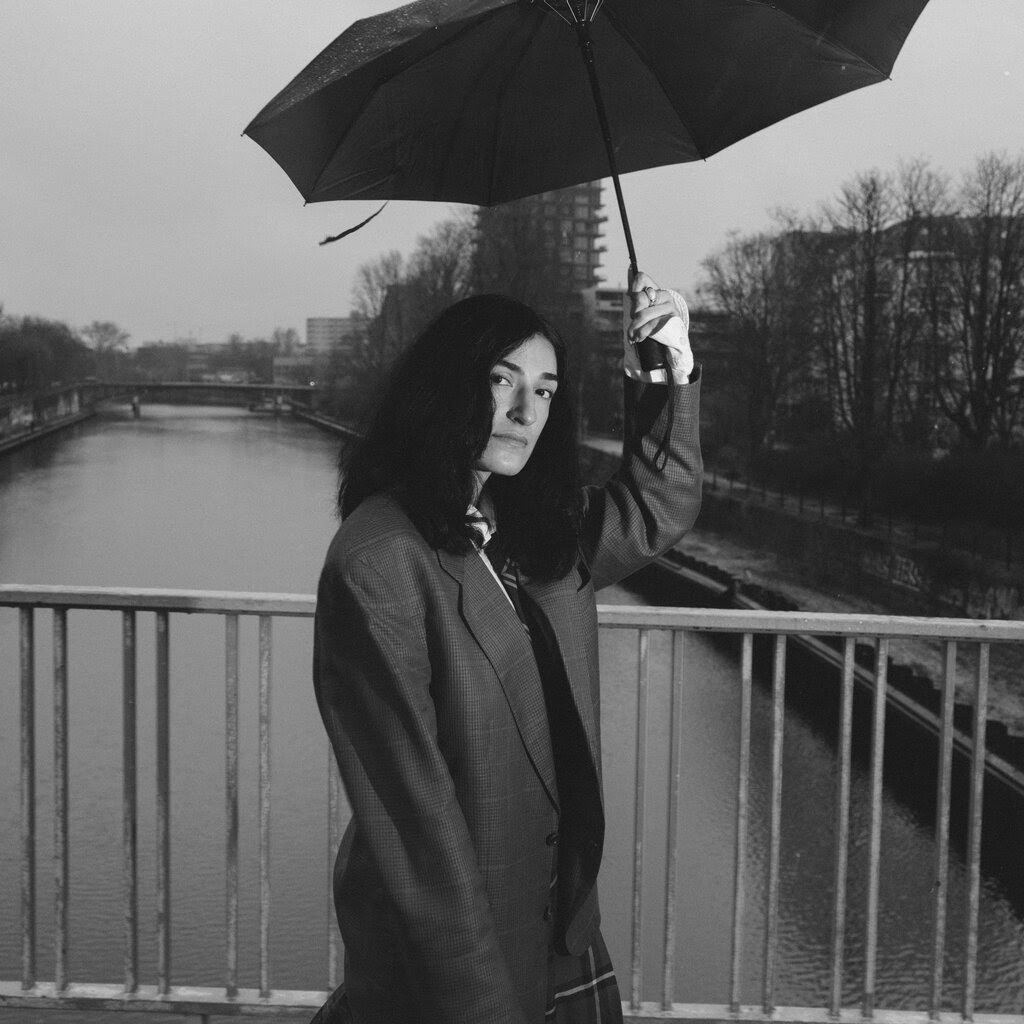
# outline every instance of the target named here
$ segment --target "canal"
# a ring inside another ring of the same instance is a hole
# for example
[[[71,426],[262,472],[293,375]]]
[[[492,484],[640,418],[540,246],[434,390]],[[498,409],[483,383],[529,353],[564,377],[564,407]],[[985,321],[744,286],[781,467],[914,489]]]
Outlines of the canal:
[[[138,421],[114,411],[0,459],[0,578],[3,582],[311,593],[333,528],[336,439],[294,421],[211,407],[149,406]],[[739,689],[737,663],[727,648],[696,635],[686,637],[677,1000],[716,1003],[728,1001]],[[171,657],[173,983],[215,985],[223,981],[224,791],[223,626],[199,615],[173,619]],[[117,982],[122,975],[120,736],[120,622],[108,612],[75,612],[69,617],[71,804],[70,980]],[[317,989],[324,984],[327,918],[326,747],[310,688],[310,623],[279,621],[274,624],[271,985]],[[828,999],[835,767],[832,740],[814,722],[790,713],[785,732],[780,940],[776,1003],[824,1005]],[[925,1009],[930,975],[931,870],[934,855],[930,824],[887,789],[884,808],[877,1006]],[[601,886],[606,935],[626,991],[631,905],[636,634],[609,630],[602,636],[605,756],[609,828]],[[17,625],[13,611],[0,608],[0,978],[20,975]],[[1024,927],[1020,912],[997,878],[983,879],[977,1010],[1024,1012]],[[743,1002],[760,1002],[771,716],[767,691],[754,687],[751,816]],[[255,629],[243,628],[241,984],[257,984],[257,921]],[[140,884],[142,981],[155,980],[153,619],[140,615]],[[37,623],[38,890],[39,978],[52,977],[52,774],[49,613]],[[845,1000],[855,1006],[862,990],[867,867],[868,778],[862,765],[854,765]],[[664,870],[665,763],[656,754],[667,745],[667,653],[658,641],[650,696],[647,874],[656,881]],[[957,1009],[962,978],[965,871],[955,851],[949,891],[946,1002]],[[645,945],[652,965],[643,998],[659,998],[656,965],[663,912],[656,899],[645,910]],[[647,603],[642,595],[618,587],[599,596],[607,603]],[[21,1020],[55,1018],[18,1011]]]

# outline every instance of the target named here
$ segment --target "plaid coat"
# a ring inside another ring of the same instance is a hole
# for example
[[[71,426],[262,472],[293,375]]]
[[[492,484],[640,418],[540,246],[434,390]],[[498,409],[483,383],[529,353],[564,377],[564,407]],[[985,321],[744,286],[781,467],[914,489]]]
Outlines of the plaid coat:
[[[586,763],[574,766],[574,814],[561,810],[544,696],[533,647],[511,605],[477,554],[455,555],[429,547],[393,498],[382,494],[366,500],[343,522],[330,546],[320,581],[315,624],[314,685],[321,714],[332,743],[353,813],[334,868],[335,903],[345,947],[345,990],[356,1024],[538,1024],[544,1019],[549,951],[581,954],[594,939],[600,921],[595,885],[603,844],[596,590],[622,578],[675,543],[692,524],[699,509],[702,467],[698,441],[699,383],[670,388],[626,381],[626,442],[622,466],[607,486],[586,489],[580,561],[564,579],[540,582],[521,579],[522,588],[547,622],[585,739]],[[557,868],[557,900],[550,881]]]

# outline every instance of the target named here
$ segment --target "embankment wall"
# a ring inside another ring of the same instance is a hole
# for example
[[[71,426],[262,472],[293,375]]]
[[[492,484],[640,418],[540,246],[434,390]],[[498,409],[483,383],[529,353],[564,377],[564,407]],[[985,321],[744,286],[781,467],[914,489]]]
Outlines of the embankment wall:
[[[84,398],[82,388],[76,384],[29,395],[9,395],[0,397],[0,452],[13,449],[54,431],[74,424],[92,415],[94,410]]]

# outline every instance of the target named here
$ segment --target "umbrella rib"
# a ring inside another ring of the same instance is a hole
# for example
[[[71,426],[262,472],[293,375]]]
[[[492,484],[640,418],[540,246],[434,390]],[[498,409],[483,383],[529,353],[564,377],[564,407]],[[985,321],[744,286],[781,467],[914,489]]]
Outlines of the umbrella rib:
[[[685,112],[681,113],[664,88],[655,68],[638,45],[631,34],[627,32],[614,16],[614,8],[609,8],[606,16],[614,23],[621,38],[625,41],[648,70],[664,96],[667,103],[675,112],[681,123],[690,136],[701,159],[706,160],[713,152],[710,146],[702,144],[696,136],[691,124],[692,119],[687,116]],[[873,62],[858,54],[849,47],[833,39],[828,39],[829,43],[838,50],[848,55],[852,63],[858,63],[869,68],[884,79],[891,80],[889,74],[883,71]],[[827,37],[827,30],[819,31],[805,21],[762,0],[748,0],[764,7],[769,7],[776,14],[815,33],[819,42]]]
[[[583,8],[574,7],[571,0],[562,0],[562,4],[568,12],[568,16],[559,9],[559,0],[541,0],[544,6],[567,24],[572,25],[582,22],[592,22],[605,0],[595,0],[593,9],[590,9],[590,0],[583,0]]]
[[[487,205],[493,205],[492,199],[496,189],[496,179],[499,165],[498,140],[501,130],[501,118],[495,116],[492,143],[490,147],[491,159],[491,164],[488,176]],[[532,36],[527,36],[523,43],[515,60],[509,62],[508,69],[498,90],[499,94],[499,101],[494,108],[499,111],[503,109],[505,97],[508,93],[509,85],[515,71],[522,63],[524,54],[532,43]]]
[[[655,67],[646,57],[630,33],[626,32],[622,26],[616,22],[614,15],[614,8],[610,7],[606,17],[610,18],[620,36],[630,47],[636,55],[638,59],[648,70],[652,79],[661,91],[668,105],[676,114],[680,122],[690,136],[701,159],[706,160],[711,154],[710,147],[703,146],[695,135],[690,123],[691,119],[679,111],[662,84],[661,79]]]
[[[368,95],[367,100],[377,95],[380,90],[400,74],[438,52],[455,43],[464,35],[496,12],[492,10],[484,12],[480,17],[468,21],[456,32],[447,38],[439,45],[423,52],[417,58],[376,83]],[[326,169],[330,166],[360,118],[356,117],[352,119],[346,130],[341,133],[336,143],[323,162],[314,179],[311,195],[316,193]],[[368,105],[364,102],[363,109]]]
[[[857,53],[848,46],[828,36],[828,33],[835,24],[837,19],[833,17],[827,28],[820,30],[788,11],[782,10],[773,3],[768,3],[763,0],[747,0],[769,9],[775,14],[803,27],[816,35],[818,43],[827,38],[829,43],[837,49],[848,55],[852,61],[857,62],[869,68],[885,79],[891,80],[891,75],[880,68],[872,61]]]
[[[562,12],[557,5],[557,0],[542,0],[544,6],[567,25],[571,25],[574,23],[572,19]]]

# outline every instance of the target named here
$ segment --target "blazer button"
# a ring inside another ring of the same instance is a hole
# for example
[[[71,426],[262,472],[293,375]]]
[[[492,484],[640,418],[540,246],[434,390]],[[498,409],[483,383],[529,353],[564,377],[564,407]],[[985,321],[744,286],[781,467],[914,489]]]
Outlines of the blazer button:
[[[548,846],[554,846],[558,843],[559,835],[557,831],[547,834],[545,841]]]
[[[553,916],[553,910],[551,906],[547,905],[544,910],[543,915],[543,920],[546,922],[551,920]]]

